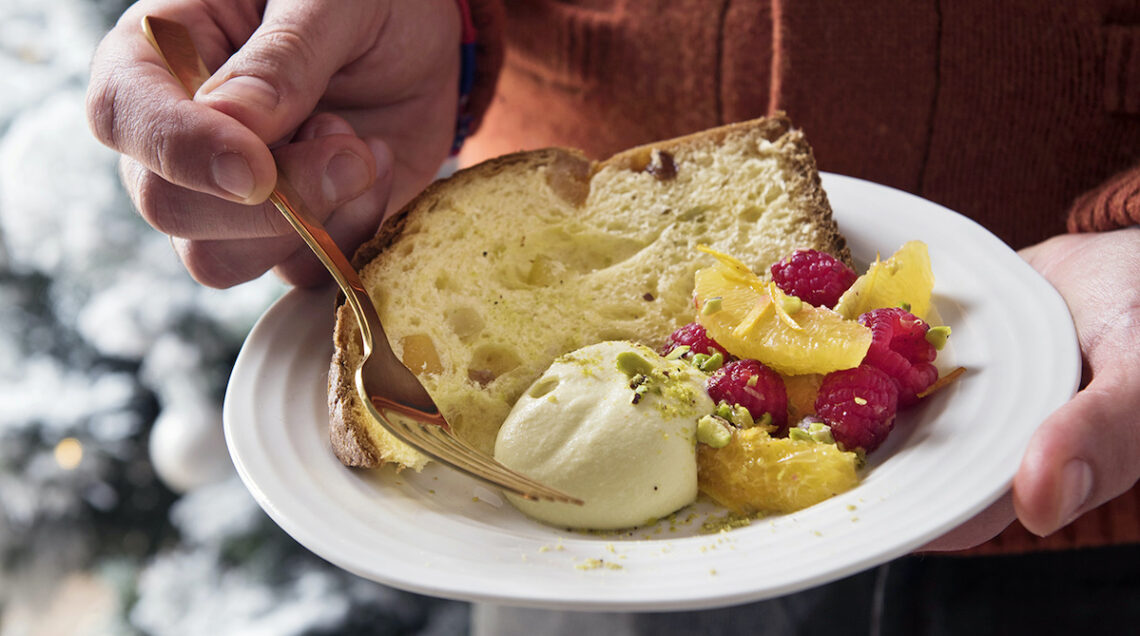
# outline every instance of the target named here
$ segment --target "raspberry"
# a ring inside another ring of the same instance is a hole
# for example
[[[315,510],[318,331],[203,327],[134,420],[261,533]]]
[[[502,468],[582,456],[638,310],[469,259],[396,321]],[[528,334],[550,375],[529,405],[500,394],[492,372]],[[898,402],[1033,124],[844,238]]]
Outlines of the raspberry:
[[[873,339],[863,362],[882,370],[897,383],[899,390],[899,407],[906,407],[919,401],[917,394],[929,388],[938,377],[938,371],[931,363],[937,355],[936,348],[925,339],[929,325],[904,309],[898,308],[881,308],[864,313],[857,320],[871,330]]]
[[[816,414],[830,426],[833,438],[847,450],[863,449],[867,453],[874,451],[886,438],[893,427],[898,402],[898,389],[894,381],[883,371],[868,365],[862,365],[858,367],[833,372],[825,376],[815,402]]]
[[[707,390],[714,402],[724,402],[730,405],[738,404],[746,408],[754,420],[759,421],[765,413],[770,414],[772,423],[777,426],[777,432],[784,432],[787,427],[787,394],[783,380],[777,373],[756,360],[746,359],[730,362],[713,373],[707,382]]]
[[[663,357],[680,346],[689,346],[692,353],[711,355],[716,352],[720,352],[727,361],[731,355],[720,345],[708,335],[704,327],[698,323],[692,322],[678,329],[669,336],[659,352]]]
[[[781,290],[817,307],[834,307],[844,292],[857,280],[857,274],[848,266],[829,254],[815,250],[800,249],[771,267],[772,279]]]

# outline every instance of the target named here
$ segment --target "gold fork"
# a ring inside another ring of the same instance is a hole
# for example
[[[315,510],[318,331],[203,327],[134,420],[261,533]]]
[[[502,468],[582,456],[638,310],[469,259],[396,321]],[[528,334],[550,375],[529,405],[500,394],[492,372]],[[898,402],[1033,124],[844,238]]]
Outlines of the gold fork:
[[[412,372],[396,357],[387,340],[373,302],[355,270],[321,224],[308,213],[303,201],[279,170],[275,190],[269,198],[325,266],[343,291],[360,327],[364,357],[353,375],[357,393],[371,415],[387,430],[399,439],[442,463],[483,482],[497,486],[526,498],[582,504],[581,500],[539,483],[508,468],[454,435],[432,399]],[[141,23],[146,37],[191,98],[210,75],[186,28],[179,22],[147,15]],[[399,413],[407,417],[388,418],[387,412]]]

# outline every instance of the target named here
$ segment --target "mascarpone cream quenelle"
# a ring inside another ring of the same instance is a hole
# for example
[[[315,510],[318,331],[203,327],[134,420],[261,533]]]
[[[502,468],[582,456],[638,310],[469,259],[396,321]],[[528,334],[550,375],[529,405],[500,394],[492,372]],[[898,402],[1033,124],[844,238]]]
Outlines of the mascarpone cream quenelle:
[[[552,525],[588,529],[617,529],[639,525],[671,513],[695,500],[697,493],[696,433],[698,420],[715,408],[705,389],[704,374],[683,362],[666,360],[647,347],[626,342],[601,342],[562,356],[521,396],[499,431],[494,456],[508,466],[585,501],[583,505],[531,501],[509,495],[510,502],[527,515]]]

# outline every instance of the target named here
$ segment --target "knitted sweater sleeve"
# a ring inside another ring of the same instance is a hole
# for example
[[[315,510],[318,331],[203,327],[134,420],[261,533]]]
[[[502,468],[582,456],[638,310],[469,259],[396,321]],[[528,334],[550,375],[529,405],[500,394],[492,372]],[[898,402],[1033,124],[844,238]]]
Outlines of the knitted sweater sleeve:
[[[1087,192],[1075,201],[1069,212],[1067,227],[1070,232],[1106,231],[1140,224],[1140,166],[1118,174],[1099,186]]]

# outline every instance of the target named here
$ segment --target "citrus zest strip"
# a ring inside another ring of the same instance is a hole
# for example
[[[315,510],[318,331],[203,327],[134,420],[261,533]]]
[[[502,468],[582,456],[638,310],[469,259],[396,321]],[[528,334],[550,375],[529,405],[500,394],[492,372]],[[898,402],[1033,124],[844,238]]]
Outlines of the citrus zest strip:
[[[767,290],[771,303],[774,307],[777,315],[788,327],[796,331],[802,331],[803,327],[794,320],[784,308],[781,297],[783,293],[774,282],[769,282]]]
[[[719,252],[702,244],[697,246],[698,251],[711,255],[717,260],[719,264],[728,270],[725,274],[725,278],[745,285],[761,294],[765,293],[764,283],[748,266],[738,259],[730,255]]]
[[[944,388],[961,376],[967,370],[963,367],[958,367],[945,375],[940,377],[932,384],[928,388],[921,392],[916,394],[919,399],[924,398]]]
[[[756,326],[766,313],[767,309],[775,304],[770,297],[765,295],[760,297],[757,302],[736,328],[733,329],[733,335],[737,337],[743,337]]]

